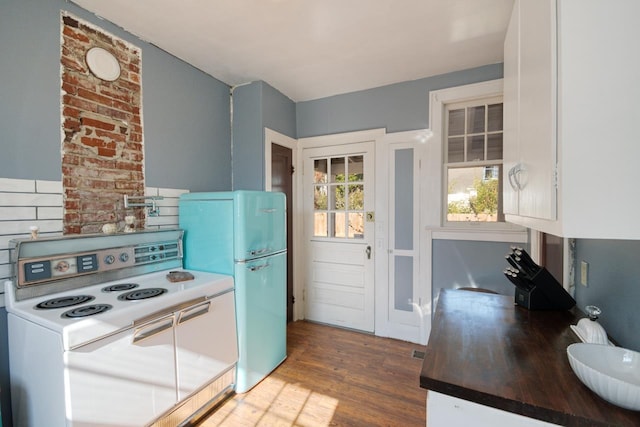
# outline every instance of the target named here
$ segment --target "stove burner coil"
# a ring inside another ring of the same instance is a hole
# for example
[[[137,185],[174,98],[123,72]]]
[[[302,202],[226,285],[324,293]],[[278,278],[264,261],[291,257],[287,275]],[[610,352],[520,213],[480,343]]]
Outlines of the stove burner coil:
[[[101,289],[103,293],[104,292],[116,292],[125,291],[137,288],[140,285],[133,283],[121,283],[119,284],[118,284],[107,286]]]
[[[54,298],[41,302],[34,307],[37,309],[51,309],[64,308],[81,304],[91,301],[95,299],[93,296],[87,295],[71,295],[73,296],[58,297]]]
[[[124,293],[118,296],[118,300],[125,301],[132,301],[146,299],[156,297],[168,292],[166,288],[145,288]]]
[[[93,304],[90,305],[79,307],[69,310],[65,312],[60,316],[63,318],[79,318],[91,316],[99,314],[109,310],[113,307],[108,304]]]

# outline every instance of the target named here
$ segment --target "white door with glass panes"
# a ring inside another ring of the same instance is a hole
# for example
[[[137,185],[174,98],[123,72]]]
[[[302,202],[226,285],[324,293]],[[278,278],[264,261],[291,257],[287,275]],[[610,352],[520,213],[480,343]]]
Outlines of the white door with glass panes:
[[[310,320],[370,332],[374,332],[374,171],[374,142],[363,142],[337,146],[303,149],[304,168],[303,177],[305,235],[307,254],[307,276],[305,294],[305,317]]]

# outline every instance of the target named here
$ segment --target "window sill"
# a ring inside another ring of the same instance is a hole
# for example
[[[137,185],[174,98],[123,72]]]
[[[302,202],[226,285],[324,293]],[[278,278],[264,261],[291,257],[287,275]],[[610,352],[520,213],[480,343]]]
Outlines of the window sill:
[[[426,227],[425,230],[431,233],[431,239],[440,240],[455,240],[476,241],[499,242],[504,242],[521,243],[526,244],[528,241],[528,231],[524,228],[515,228],[473,229],[471,225],[467,227]]]

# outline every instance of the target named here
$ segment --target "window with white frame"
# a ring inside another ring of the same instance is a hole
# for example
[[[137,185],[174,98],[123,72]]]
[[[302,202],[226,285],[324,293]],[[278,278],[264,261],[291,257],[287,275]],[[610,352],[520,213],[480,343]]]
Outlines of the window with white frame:
[[[444,181],[446,185],[444,208],[445,223],[454,224],[469,222],[482,222],[489,223],[504,222],[502,211],[502,164],[503,142],[503,111],[502,96],[464,102],[445,105],[444,130]]]

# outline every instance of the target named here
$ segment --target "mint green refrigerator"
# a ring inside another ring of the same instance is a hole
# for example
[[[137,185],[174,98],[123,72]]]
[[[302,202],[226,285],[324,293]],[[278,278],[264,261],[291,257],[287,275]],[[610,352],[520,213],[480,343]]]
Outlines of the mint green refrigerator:
[[[234,275],[239,358],[237,366],[236,392],[243,393],[249,390],[277,367],[286,357],[286,228],[285,195],[281,193],[250,191],[185,193],[179,199],[179,225],[184,231],[184,268],[189,269]]]

